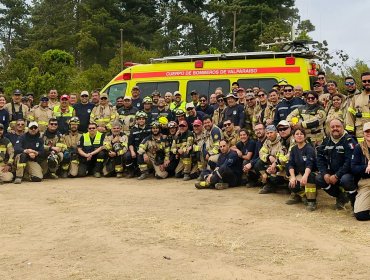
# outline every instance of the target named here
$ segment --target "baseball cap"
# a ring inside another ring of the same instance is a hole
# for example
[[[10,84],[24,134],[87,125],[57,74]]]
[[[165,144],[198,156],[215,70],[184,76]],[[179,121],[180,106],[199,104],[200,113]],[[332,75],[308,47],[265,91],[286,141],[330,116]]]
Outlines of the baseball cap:
[[[101,93],[100,95],[100,99],[104,97],[104,98],[108,98],[108,94],[104,92],[105,93]]]
[[[266,132],[268,132],[277,131],[276,127],[273,125],[268,125],[266,128]]]
[[[190,108],[194,108],[195,107],[193,103],[191,102],[190,102],[186,104],[186,109]]]
[[[363,129],[364,132],[368,130],[370,130],[370,122],[368,122],[364,124]]]
[[[41,101],[49,101],[49,98],[45,95],[41,97],[40,100]]]
[[[236,91],[238,92],[241,91],[245,91],[245,89],[241,87],[239,89],[238,87]]]
[[[132,97],[130,96],[124,96],[124,98],[122,99],[127,100],[132,100]]]
[[[89,96],[89,92],[87,91],[82,91],[80,94],[80,96]]]
[[[234,99],[238,99],[239,98],[232,93],[229,93],[226,97],[226,98],[233,97]]]
[[[28,128],[31,128],[33,126],[39,127],[38,123],[34,121],[32,122],[30,122],[28,126]]]
[[[156,91],[152,92],[152,96],[160,96],[161,95],[159,91],[155,90]]]
[[[289,127],[290,126],[289,122],[285,120],[281,120],[278,124],[277,127],[282,126],[288,126]]]
[[[196,90],[192,90],[190,94],[191,96],[194,95],[198,95],[198,92]]]
[[[175,91],[174,93],[174,97],[176,95],[180,95],[182,94],[178,91]]]
[[[255,97],[254,93],[247,93],[246,95],[247,99],[248,97],[251,98],[255,98]]]
[[[20,90],[19,89],[15,89],[17,90],[14,90],[13,95],[21,95],[22,94]]]
[[[137,86],[135,86],[131,89],[134,90],[139,90],[140,92],[140,88]]]
[[[60,99],[61,100],[65,99],[69,100],[69,96],[65,94],[61,96]]]
[[[196,125],[202,125],[202,121],[198,119],[196,119],[195,121],[194,119],[193,126]]]

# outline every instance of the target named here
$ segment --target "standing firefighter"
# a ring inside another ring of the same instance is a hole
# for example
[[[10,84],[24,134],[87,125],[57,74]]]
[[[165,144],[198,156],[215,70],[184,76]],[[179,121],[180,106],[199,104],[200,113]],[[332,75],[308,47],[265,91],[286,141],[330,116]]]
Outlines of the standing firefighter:
[[[121,178],[123,173],[123,155],[127,152],[128,146],[128,138],[121,130],[122,127],[119,121],[115,121],[112,125],[111,133],[107,134],[104,140],[104,146],[107,154],[106,156],[108,159],[105,164],[103,171],[104,176],[108,176],[115,172],[117,178]]]
[[[4,125],[0,123],[0,182],[11,182],[13,179],[13,174],[11,173],[12,169],[12,166],[14,158],[14,149],[12,144],[9,139],[5,138],[4,135]]]
[[[81,137],[81,134],[78,133],[79,129],[80,121],[78,117],[72,117],[69,122],[69,129],[70,129],[68,134],[64,136],[65,149],[63,155],[63,159],[61,164],[62,166],[62,178],[67,178],[69,174],[70,176],[75,177],[78,175],[78,166],[79,162],[78,159],[77,144]]]
[[[100,100],[99,105],[95,106],[92,111],[90,115],[90,123],[104,123],[108,129],[109,131],[111,127],[111,122],[115,121],[117,117],[117,113],[113,107],[113,106],[109,105],[108,102],[108,97],[107,93],[102,93],[100,96]]]
[[[179,121],[179,129],[177,138],[173,142],[171,149],[174,154],[181,160],[176,168],[175,173],[177,178],[181,178],[183,172],[183,180],[186,181],[191,179],[190,175],[191,169],[191,164],[190,153],[192,150],[194,139],[191,131],[188,130],[188,123],[184,120]]]
[[[48,105],[49,99],[47,96],[43,96],[40,100],[40,105],[34,107],[29,113],[28,118],[30,121],[34,121],[38,123],[40,132],[43,133],[47,128],[48,124],[48,120],[53,117],[53,112],[49,107]]]
[[[30,180],[34,182],[41,182],[43,175],[42,168],[38,162],[40,158],[44,152],[44,147],[38,128],[38,124],[35,122],[31,122],[28,126],[28,132],[19,137],[15,145],[15,152],[17,155],[16,162],[17,164],[15,184],[20,184],[24,175],[25,170],[29,176]]]
[[[128,141],[129,150],[124,156],[125,165],[127,169],[128,173],[128,177],[130,178],[134,177],[137,170],[137,153],[140,144],[144,138],[150,134],[150,128],[146,126],[147,113],[139,110],[136,114],[136,124],[131,130]]]
[[[151,125],[151,135],[147,136],[142,142],[139,147],[138,154],[138,162],[141,173],[140,177],[137,179],[142,180],[148,177],[149,173],[149,168],[154,168],[155,173],[155,177],[159,179],[163,179],[167,177],[168,173],[165,169],[169,163],[169,154],[170,150],[169,145],[166,139],[160,132],[160,126],[159,122],[153,122]]]
[[[77,146],[77,150],[79,155],[79,161],[78,176],[83,177],[89,174],[89,173],[93,173],[95,178],[100,178],[103,166],[104,157],[104,153],[102,152],[104,148],[103,144],[104,136],[101,132],[97,131],[97,125],[94,123],[90,123],[88,127],[88,132],[83,134],[80,139]]]

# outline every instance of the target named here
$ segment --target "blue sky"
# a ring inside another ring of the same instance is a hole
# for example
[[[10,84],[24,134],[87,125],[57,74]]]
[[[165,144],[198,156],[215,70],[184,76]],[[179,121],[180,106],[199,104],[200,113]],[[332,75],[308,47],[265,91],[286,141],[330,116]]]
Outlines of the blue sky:
[[[369,16],[370,8],[370,1],[366,0],[362,1],[358,0],[309,0],[296,0],[296,6],[299,10],[300,15],[302,20],[309,19],[316,26],[316,31],[309,33],[312,38],[319,41],[327,40],[330,50],[334,51],[340,49],[344,50],[350,57],[348,64],[353,64],[356,59],[364,60],[370,66],[370,49],[368,45],[370,32]]]

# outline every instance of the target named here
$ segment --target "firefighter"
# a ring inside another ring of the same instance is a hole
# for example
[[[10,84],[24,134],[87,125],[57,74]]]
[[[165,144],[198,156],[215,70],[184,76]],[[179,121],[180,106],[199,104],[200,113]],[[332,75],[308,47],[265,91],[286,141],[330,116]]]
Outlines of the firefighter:
[[[275,192],[277,187],[282,184],[286,182],[285,177],[285,166],[288,160],[287,153],[288,155],[288,150],[282,143],[281,138],[277,131],[276,127],[274,125],[270,125],[266,127],[266,134],[267,138],[259,152],[259,159],[253,168],[261,174],[261,180],[264,184],[263,188],[258,192],[261,194],[265,194]]]
[[[173,144],[173,142],[177,137],[178,124],[174,121],[170,121],[168,124],[168,129],[167,140],[170,146],[171,148]],[[167,173],[168,171],[169,176],[171,176],[175,175],[175,171],[177,166],[179,163],[179,159],[170,149],[170,153],[169,158],[170,162],[166,168]]]
[[[67,146],[64,143],[63,135],[58,131],[58,122],[56,118],[51,118],[48,123],[47,130],[43,133],[42,137],[44,146],[44,150],[43,159],[40,164],[43,170],[43,177],[49,173],[51,179],[58,179],[57,172],[58,170],[63,158],[63,153]]]
[[[9,121],[10,119],[9,128],[10,130],[14,130],[14,128],[15,124],[18,119],[27,119],[28,115],[29,108],[25,105],[21,103],[22,94],[20,90],[16,89],[13,93],[11,102],[6,104],[5,108],[9,113]]]
[[[308,140],[312,145],[317,146],[323,141],[325,135],[323,125],[325,121],[326,117],[326,113],[323,107],[318,102],[318,95],[315,91],[311,91],[306,94],[306,105],[293,110],[287,117],[286,120],[290,123],[293,128],[304,128],[306,131]]]
[[[12,169],[14,158],[14,149],[12,144],[9,139],[5,138],[4,135],[4,125],[0,123],[0,181],[1,183],[6,182],[11,182],[13,179]]]
[[[302,128],[298,128],[293,131],[293,135],[296,145],[292,148],[286,169],[288,170],[290,176],[289,185],[291,192],[290,198],[285,203],[289,205],[299,203],[304,199],[307,211],[314,211],[316,208],[316,194],[315,175],[314,171],[316,171],[316,155],[315,150],[311,145],[306,142],[306,131]]]
[[[60,99],[61,100],[60,105],[55,105],[53,108],[53,116],[57,119],[59,132],[63,134],[64,134],[68,133],[69,129],[68,124],[69,119],[71,119],[74,115],[75,117],[75,111],[73,107],[69,105],[69,96],[67,95],[62,95]]]
[[[165,170],[169,163],[169,156],[170,148],[167,140],[160,132],[160,126],[159,122],[153,122],[151,125],[151,135],[147,136],[142,142],[139,147],[138,152],[138,162],[141,173],[137,180],[142,180],[147,178],[149,174],[149,168],[154,167],[155,177],[159,179],[163,179],[168,176],[168,172]]]
[[[123,106],[118,109],[118,116],[121,123],[123,127],[122,126],[123,132],[127,135],[129,135],[130,131],[130,130],[135,124],[135,114],[136,114],[138,110],[137,108],[132,106],[132,98],[129,96],[125,96],[123,100]]]
[[[39,125],[39,129],[40,133],[44,133],[46,131],[48,124],[49,119],[53,117],[53,112],[49,107],[48,103],[50,99],[46,96],[42,96],[40,100],[40,105],[34,107],[30,112],[28,116],[29,121],[34,121],[38,123]]]
[[[108,104],[108,97],[107,93],[102,93],[100,96],[100,100],[99,105],[95,106],[92,111],[90,115],[90,123],[97,123],[104,122],[106,125],[108,130],[112,129],[111,128],[111,123],[115,121],[118,117],[117,113],[112,106]]]
[[[370,91],[370,72],[365,72],[361,74],[363,90],[360,94],[355,95],[352,99],[348,108],[348,111],[346,115],[346,124],[345,129],[356,137],[358,142],[362,142],[364,139],[363,128],[362,130],[364,124],[370,121],[370,109],[369,105]]]
[[[194,142],[192,151],[191,155],[192,163],[192,169],[190,175],[191,178],[194,179],[200,176],[201,171],[206,168],[206,162],[203,156],[204,152],[205,144],[205,135],[206,137],[205,131],[203,128],[203,124],[201,120],[196,119],[193,123],[193,132]]]
[[[220,141],[220,155],[218,159],[216,168],[212,171],[208,169],[203,171],[201,174],[201,181],[195,184],[195,187],[199,189],[210,188],[215,188],[219,190],[225,189],[229,187],[234,187],[240,185],[241,181],[242,173],[242,162],[235,151],[231,150],[227,140],[224,139]]]
[[[203,157],[205,161],[211,167],[209,168],[214,169],[215,165],[217,162],[219,154],[219,142],[222,138],[223,140],[223,135],[222,131],[218,126],[213,123],[212,119],[208,116],[206,116],[203,122],[203,124],[205,132],[205,141],[204,139],[205,144],[203,150],[202,149],[203,155]]]
[[[69,174],[72,177],[76,177],[78,174],[78,166],[79,162],[78,159],[77,144],[81,137],[79,130],[80,121],[78,117],[72,117],[69,121],[69,132],[64,138],[65,149],[63,153],[63,159],[61,163],[62,172],[61,174],[62,178],[67,178]]]
[[[239,136],[237,131],[235,128],[234,123],[230,120],[228,119],[224,121],[223,126],[224,130],[223,134],[223,138],[226,139],[230,146],[231,147],[235,147],[236,144],[239,140]]]
[[[134,177],[137,172],[137,153],[140,144],[144,138],[150,134],[150,128],[146,124],[147,114],[142,111],[138,111],[135,116],[136,118],[136,123],[131,130],[128,141],[129,149],[125,154],[124,157],[125,166],[127,170],[128,174],[127,174],[129,178]]]
[[[190,153],[192,150],[194,139],[192,133],[188,128],[188,123],[184,120],[179,121],[179,128],[176,139],[173,142],[171,149],[174,154],[181,159],[175,171],[175,177],[179,178],[183,177],[183,180],[186,181],[191,179],[190,175],[191,169],[191,164]]]
[[[336,198],[335,208],[338,210],[344,209],[345,205],[349,200],[354,198],[356,190],[353,176],[351,173],[351,160],[354,148],[356,144],[353,138],[344,129],[343,124],[340,120],[334,119],[330,122],[330,134],[317,149],[317,166],[320,173],[315,178],[316,185],[332,196]]]
[[[43,172],[39,162],[44,152],[44,147],[42,139],[41,140],[37,122],[30,122],[28,126],[28,132],[19,137],[14,147],[16,156],[16,177],[14,183],[17,184],[21,184],[25,171],[29,176],[30,181],[35,182],[41,182],[43,178]]]
[[[81,177],[87,176],[88,174],[93,173],[95,178],[100,178],[103,167],[104,158],[104,154],[103,150],[104,148],[103,143],[104,139],[104,135],[98,131],[96,123],[90,123],[88,127],[88,132],[83,134],[80,139],[77,145],[77,149],[79,156],[79,161],[78,176]]]
[[[107,160],[104,165],[103,172],[104,176],[108,176],[115,172],[117,178],[123,178],[123,155],[127,152],[128,146],[128,137],[121,131],[122,127],[120,121],[115,121],[112,125],[111,132],[107,134],[104,140],[104,145],[106,153]]]

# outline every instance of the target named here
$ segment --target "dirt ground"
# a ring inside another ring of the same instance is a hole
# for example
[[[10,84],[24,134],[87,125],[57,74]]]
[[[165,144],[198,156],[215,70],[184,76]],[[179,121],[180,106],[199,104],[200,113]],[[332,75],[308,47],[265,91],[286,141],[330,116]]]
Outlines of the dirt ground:
[[[159,180],[151,179],[139,182],[135,179],[103,179],[85,178],[81,179],[50,180],[40,183],[9,184],[0,186],[0,279],[174,279],[370,279],[370,222],[355,222],[350,210],[340,211],[331,210],[334,200],[320,191],[318,211],[308,213],[302,205],[284,205],[287,195],[277,194],[259,195],[257,189],[235,188],[221,191],[194,189],[194,181],[186,182],[176,179]]]

